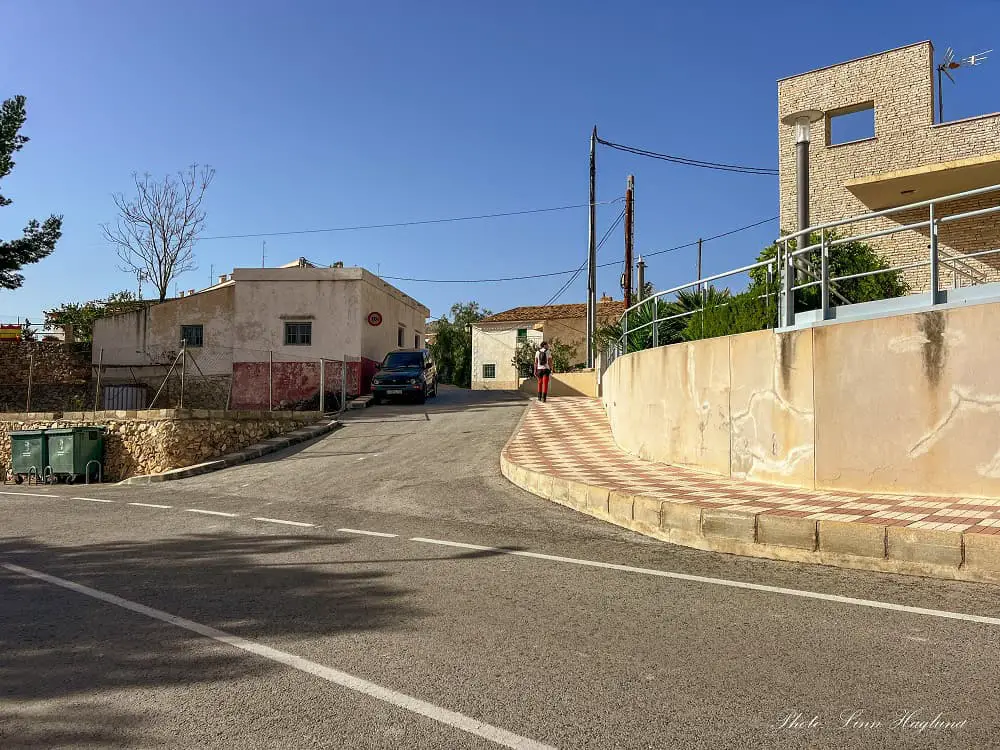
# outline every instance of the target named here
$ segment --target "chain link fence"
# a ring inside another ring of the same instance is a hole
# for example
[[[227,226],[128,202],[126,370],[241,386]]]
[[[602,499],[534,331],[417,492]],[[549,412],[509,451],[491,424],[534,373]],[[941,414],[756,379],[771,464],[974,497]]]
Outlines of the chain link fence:
[[[358,357],[315,357],[282,351],[232,347],[197,347],[183,344],[174,349],[104,348],[95,352],[95,400],[97,409],[188,408],[250,410],[342,411],[349,400],[368,391],[373,369],[371,363]]]

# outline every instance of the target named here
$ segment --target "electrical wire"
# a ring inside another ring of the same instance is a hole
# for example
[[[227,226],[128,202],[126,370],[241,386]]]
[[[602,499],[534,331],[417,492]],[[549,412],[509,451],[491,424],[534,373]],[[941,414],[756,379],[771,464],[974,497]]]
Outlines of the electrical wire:
[[[553,277],[579,273],[582,268],[553,272],[520,276],[477,279],[430,279],[384,275],[380,277],[389,280],[406,281],[428,283],[490,283]],[[776,216],[702,239],[702,243],[725,237],[777,220]],[[641,254],[645,257],[667,253],[697,245],[698,240],[673,247]],[[601,268],[617,265],[620,261],[616,260],[597,266]],[[605,235],[605,240],[618,222],[615,222]]]
[[[688,166],[739,173],[774,176],[778,175],[778,169],[753,167],[700,160],[660,153],[637,147],[620,144],[597,137],[597,142],[611,148],[636,155]]]
[[[198,238],[201,241],[228,239],[237,239],[324,233],[418,226],[509,217],[554,212],[589,207],[590,203],[578,204],[505,212],[465,216],[388,223],[286,231],[227,235],[218,235]],[[594,205],[608,205],[622,201],[625,197],[619,197],[614,199],[597,203]]]
[[[584,261],[571,278],[545,303],[545,306],[551,305],[572,285],[579,275],[588,264],[589,259]],[[599,252],[601,248],[612,232],[622,221],[626,211],[623,209],[596,246],[595,253]]]
[[[777,220],[779,216],[775,216],[731,230],[726,232],[701,239],[702,243],[726,237]],[[697,246],[699,240],[695,240],[684,244],[669,248],[645,253],[642,253],[643,257],[650,257],[671,252],[690,247]]]

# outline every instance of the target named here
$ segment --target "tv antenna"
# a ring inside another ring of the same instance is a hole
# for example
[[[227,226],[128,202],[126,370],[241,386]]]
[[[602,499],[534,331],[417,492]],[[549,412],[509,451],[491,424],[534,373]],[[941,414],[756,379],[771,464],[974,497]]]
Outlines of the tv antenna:
[[[943,122],[943,101],[942,74],[948,77],[951,82],[956,83],[950,71],[965,67],[973,67],[985,62],[989,53],[993,51],[992,48],[956,61],[953,50],[950,46],[946,51],[942,60],[936,67],[938,75],[938,103],[939,107],[938,118],[939,123]]]

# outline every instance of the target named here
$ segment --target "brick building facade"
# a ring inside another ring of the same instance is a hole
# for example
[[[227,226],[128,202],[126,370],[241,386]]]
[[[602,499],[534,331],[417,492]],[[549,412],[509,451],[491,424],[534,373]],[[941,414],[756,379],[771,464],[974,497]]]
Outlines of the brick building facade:
[[[825,116],[813,124],[810,153],[810,224],[817,224],[1000,183],[1000,113],[936,123],[933,46],[927,41],[779,80],[778,85],[779,118],[808,109],[821,110]],[[1000,253],[956,263],[947,258],[971,252],[1000,248],[1000,212],[940,225],[939,244],[943,254],[940,285],[952,286],[956,267],[963,269],[962,284],[974,270],[978,281],[1000,281]],[[794,127],[778,124],[780,216],[782,234],[796,231],[796,168]],[[929,231],[926,227],[868,240],[896,266],[928,259]],[[874,131],[870,136],[842,143],[831,143],[831,120],[837,116],[873,109]],[[840,233],[855,235],[928,220],[926,207],[849,225]],[[1000,204],[1000,191],[940,205],[938,216],[946,216]],[[917,292],[927,289],[928,267],[907,270],[907,279]]]

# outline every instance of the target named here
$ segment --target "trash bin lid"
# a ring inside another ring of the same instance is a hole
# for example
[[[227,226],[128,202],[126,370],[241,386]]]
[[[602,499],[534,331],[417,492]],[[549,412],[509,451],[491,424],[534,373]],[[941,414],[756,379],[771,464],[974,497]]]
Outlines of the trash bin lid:
[[[35,429],[33,430],[29,430],[9,431],[8,435],[12,437],[37,437],[42,436],[46,431],[42,429]]]
[[[104,432],[105,428],[101,426],[93,426],[88,425],[84,426],[64,427],[48,429],[44,431],[46,435],[56,435],[83,434],[97,432]]]

